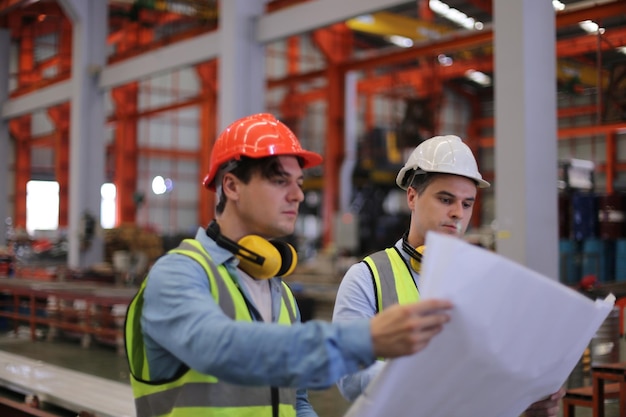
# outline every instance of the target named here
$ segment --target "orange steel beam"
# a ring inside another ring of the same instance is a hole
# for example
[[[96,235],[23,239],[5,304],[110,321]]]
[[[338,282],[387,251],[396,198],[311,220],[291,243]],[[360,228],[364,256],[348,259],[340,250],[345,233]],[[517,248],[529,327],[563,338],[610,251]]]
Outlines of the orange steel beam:
[[[15,140],[15,157],[14,200],[14,224],[16,228],[26,228],[26,216],[27,210],[26,203],[27,189],[27,184],[31,177],[31,147],[29,142],[31,135],[31,115],[25,115],[9,121],[9,129]]]
[[[65,103],[58,106],[52,107],[48,109],[48,113],[49,117],[55,126],[54,138],[55,160],[55,174],[56,180],[59,184],[59,214],[58,223],[60,227],[68,227],[69,199],[69,138],[70,116],[70,103]]]
[[[315,31],[313,38],[319,48],[325,56],[328,63],[326,71],[328,84],[327,91],[327,118],[326,147],[323,176],[322,219],[323,228],[322,245],[327,248],[333,241],[333,218],[337,211],[339,199],[339,175],[341,164],[344,158],[344,123],[345,119],[344,108],[345,99],[344,94],[345,86],[344,71],[339,68],[338,64],[345,61],[351,54],[352,38],[349,34],[349,30],[344,24],[336,24],[329,28]]]
[[[328,70],[327,129],[323,181],[322,215],[323,233],[323,247],[328,247],[333,241],[333,220],[338,208],[339,194],[339,173],[344,157],[344,102],[345,78],[335,63],[329,63]]]
[[[0,0],[0,15],[3,15],[13,10],[23,7],[28,3],[32,3],[32,0]]]
[[[598,49],[598,40],[596,35],[585,35],[574,38],[557,41],[557,57],[569,57],[597,51]],[[601,50],[615,49],[617,47],[626,45],[626,28],[621,28],[617,29],[607,29],[605,33],[601,35]]]
[[[467,35],[457,35],[449,36],[442,40],[423,45],[419,45],[415,47],[367,58],[359,59],[339,64],[341,71],[356,70],[388,66],[413,60],[425,56],[433,56],[443,53],[458,51],[489,44],[493,41],[493,31],[490,29],[480,30]],[[626,2],[615,2],[591,7],[571,12],[561,12],[556,15],[556,28],[564,27],[586,19],[597,20],[610,16],[626,14]],[[299,75],[299,80],[292,77],[269,80],[268,84],[270,88],[294,82],[301,82],[317,78],[324,75],[319,71]]]
[[[138,153],[143,156],[152,157],[157,157],[171,159],[180,159],[196,161],[201,157],[206,157],[204,155],[199,155],[199,152],[195,150],[191,151],[182,151],[178,149],[139,147],[138,149]],[[208,159],[208,155],[206,158]]]
[[[71,74],[72,58],[72,23],[68,18],[64,18],[61,24],[61,28],[60,32],[58,56],[60,59],[58,70],[59,74]]]
[[[614,133],[626,133],[626,122],[622,122],[620,123],[598,125],[592,125],[563,128],[559,128],[557,132],[557,136],[559,140],[564,140],[578,137],[602,134],[606,135]],[[495,141],[493,137],[482,137],[480,140],[480,147],[489,148],[494,146]]]
[[[128,114],[122,116],[126,119],[147,118],[157,116],[162,113],[200,104],[208,98],[204,96],[200,95],[195,97],[172,104],[153,108],[146,110],[138,111]],[[121,116],[117,114],[112,114],[107,120],[108,123],[115,123],[121,120]]]
[[[201,93],[204,98],[200,105],[200,146],[199,151],[196,156],[198,163],[200,177],[198,183],[199,188],[198,215],[198,220],[200,225],[208,225],[215,215],[214,209],[216,202],[216,198],[215,193],[211,192],[204,188],[201,182],[204,176],[209,170],[209,156],[211,153],[214,140],[217,135],[217,87],[216,83],[217,75],[217,60],[212,61],[200,64],[196,66],[196,71],[200,80],[202,91]]]
[[[296,74],[298,73],[300,65],[300,38],[294,36],[287,38],[287,53],[288,57],[287,64],[287,71],[289,75]]]
[[[343,103],[343,94],[337,94],[338,91],[344,92],[344,80],[343,73],[339,71],[335,61],[339,61],[333,51],[333,28],[319,29],[313,33],[313,41],[325,57],[327,62],[326,77],[328,86],[327,91],[327,116],[326,149],[324,157],[323,183],[324,183],[321,212],[323,229],[322,234],[322,247],[328,246],[333,241],[333,218],[338,208],[338,182],[340,166],[343,156],[343,104],[340,108],[338,103]]]
[[[490,55],[484,58],[468,60],[456,60],[453,65],[439,68],[438,73],[442,79],[453,78],[462,76],[467,69],[474,69],[486,72],[493,72],[493,57]],[[562,58],[569,57],[591,52],[596,51],[598,47],[596,36],[585,35],[580,37],[558,41],[556,47],[557,53],[557,57]],[[270,88],[286,85],[302,83],[311,81],[324,76],[324,71],[312,71],[312,72],[290,76],[278,79],[270,79],[266,85]],[[603,50],[612,49],[617,46],[626,45],[626,29],[608,30],[603,36],[604,41],[602,45]],[[378,80],[377,82],[386,88],[388,81]],[[421,69],[418,68],[405,71],[418,71]],[[365,68],[371,68],[368,63]],[[412,57],[418,58],[419,54]],[[385,61],[381,61],[382,66]]]
[[[31,136],[29,140],[30,144],[32,148],[54,148],[57,140],[57,131],[52,131],[54,132],[44,134],[36,135]]]
[[[556,24],[557,28],[572,25],[576,25],[580,22],[586,20],[601,20],[604,18],[618,16],[623,16],[626,12],[626,2],[622,1],[611,2],[600,5],[593,5],[588,8],[572,11],[565,10],[557,13],[556,16]]]
[[[480,152],[479,140],[480,136],[480,128],[474,123],[470,122],[467,129],[468,145],[477,156]],[[479,119],[482,113],[482,106],[479,97],[474,94],[465,94],[465,95],[469,101],[471,108],[471,113],[470,120],[475,120]],[[482,213],[483,198],[476,198],[473,210],[478,213]],[[473,227],[478,228],[482,223],[480,216],[472,216],[471,223]],[[483,190],[478,188],[479,195],[482,194]]]
[[[419,16],[420,19],[425,21],[427,22],[431,22],[434,20],[435,16],[434,12],[432,10],[429,5],[429,0],[418,0],[418,5],[417,5]]]
[[[492,15],[493,15],[492,2],[491,0],[467,0],[468,2],[483,11]]]
[[[352,30],[347,27],[344,23],[338,23],[330,26],[330,27],[314,31],[313,36],[313,41],[327,59],[335,63],[343,62],[351,55],[352,51],[353,41]]]
[[[558,109],[557,114],[557,118],[564,118],[580,116],[587,115],[593,115],[597,110],[597,105],[585,105],[581,106],[562,108]],[[488,128],[494,126],[494,117],[488,117],[479,119],[473,122],[477,124],[481,128]]]
[[[126,85],[111,89],[111,96],[115,104],[115,111],[118,120],[115,132],[114,162],[115,168],[114,183],[116,187],[116,224],[134,223],[136,219],[136,207],[134,196],[137,189],[137,159],[138,155],[137,132],[137,118],[127,118],[125,114],[132,114],[137,112],[138,102],[138,82],[133,82]]]
[[[310,0],[275,0],[266,4],[266,11],[269,13],[276,11],[299,4],[309,1]]]
[[[188,39],[216,30],[216,28],[210,27],[211,28],[202,27],[198,27],[170,37],[144,45],[140,48],[129,49],[123,52],[116,53],[109,57],[108,62],[110,64],[122,61],[162,47],[168,45],[174,44],[174,43]]]
[[[136,219],[137,206],[134,197],[137,191],[139,149],[138,148],[138,118],[131,116],[137,114],[139,105],[138,100],[139,82],[135,81],[111,90],[111,96],[115,106],[114,113],[117,121],[114,139],[114,172],[113,181],[116,187],[116,224],[135,223]],[[153,38],[153,29],[140,27],[132,32],[118,46],[118,52],[122,54],[148,44]]]

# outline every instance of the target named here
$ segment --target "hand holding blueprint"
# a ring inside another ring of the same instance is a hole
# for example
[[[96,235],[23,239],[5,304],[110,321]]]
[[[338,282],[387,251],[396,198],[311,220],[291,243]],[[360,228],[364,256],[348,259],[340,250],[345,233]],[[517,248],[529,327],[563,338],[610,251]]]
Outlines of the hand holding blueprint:
[[[408,357],[391,360],[346,413],[346,417],[469,417],[517,417],[531,404],[558,390],[564,383],[596,332],[613,308],[614,296],[594,301],[559,283],[496,254],[451,237],[429,233],[426,242],[427,254],[424,258],[420,283],[421,299],[435,298],[448,299],[454,304],[450,321],[423,351]]]

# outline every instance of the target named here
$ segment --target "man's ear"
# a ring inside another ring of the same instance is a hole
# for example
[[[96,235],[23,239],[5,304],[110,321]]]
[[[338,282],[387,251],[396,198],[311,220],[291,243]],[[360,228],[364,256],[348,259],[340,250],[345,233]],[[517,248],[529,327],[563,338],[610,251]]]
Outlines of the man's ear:
[[[407,196],[406,194],[407,199],[407,203],[408,207],[412,210],[416,200],[418,198],[418,194],[417,192],[413,187],[409,187],[408,189],[407,187]]]
[[[229,200],[238,200],[239,193],[239,189],[240,181],[236,176],[231,173],[226,173],[222,179],[222,185],[223,191],[226,196]]]

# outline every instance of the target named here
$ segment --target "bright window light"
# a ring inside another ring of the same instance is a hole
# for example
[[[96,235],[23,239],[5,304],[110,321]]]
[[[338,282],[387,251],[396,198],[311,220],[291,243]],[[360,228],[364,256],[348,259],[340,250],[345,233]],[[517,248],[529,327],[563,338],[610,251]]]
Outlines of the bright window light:
[[[29,234],[33,234],[34,230],[54,230],[58,229],[59,212],[59,186],[58,182],[52,181],[29,181],[27,184],[26,209],[26,228]]]
[[[467,29],[471,29],[482,30],[484,27],[483,22],[477,21],[473,18],[468,16],[464,13],[456,9],[449,6],[445,3],[439,0],[430,0],[429,5],[432,11],[449,20]]]
[[[101,186],[101,227],[104,229],[109,229],[115,227],[116,219],[116,188],[114,184],[110,183],[106,183]]]
[[[153,178],[152,185],[152,190],[154,194],[159,195],[164,194],[166,191],[165,181],[163,177],[161,176],[156,176]]]
[[[169,178],[165,178],[161,176],[154,176],[152,183],[152,190],[154,194],[159,195],[171,192],[174,187],[174,182]]]

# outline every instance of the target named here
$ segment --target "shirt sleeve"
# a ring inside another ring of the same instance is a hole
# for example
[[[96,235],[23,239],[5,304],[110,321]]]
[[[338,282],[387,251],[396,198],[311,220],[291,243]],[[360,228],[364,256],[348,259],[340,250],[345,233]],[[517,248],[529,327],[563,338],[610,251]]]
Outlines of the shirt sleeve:
[[[374,285],[370,270],[364,262],[359,262],[349,268],[342,280],[337,293],[333,315],[333,322],[348,322],[354,320],[371,319],[376,313],[376,304],[374,292]],[[385,363],[377,360],[372,366],[342,377],[337,384],[340,393],[349,401],[354,401],[381,370]]]
[[[202,373],[213,375],[230,383],[246,385],[266,385],[321,389],[329,387],[342,377],[374,362],[373,349],[368,320],[333,324],[315,320],[290,326],[268,323],[234,321],[225,315],[213,299],[207,275],[200,265],[184,255],[168,254],[160,259],[151,269],[145,289],[141,321],[152,379],[165,379],[173,376],[183,363]]]

